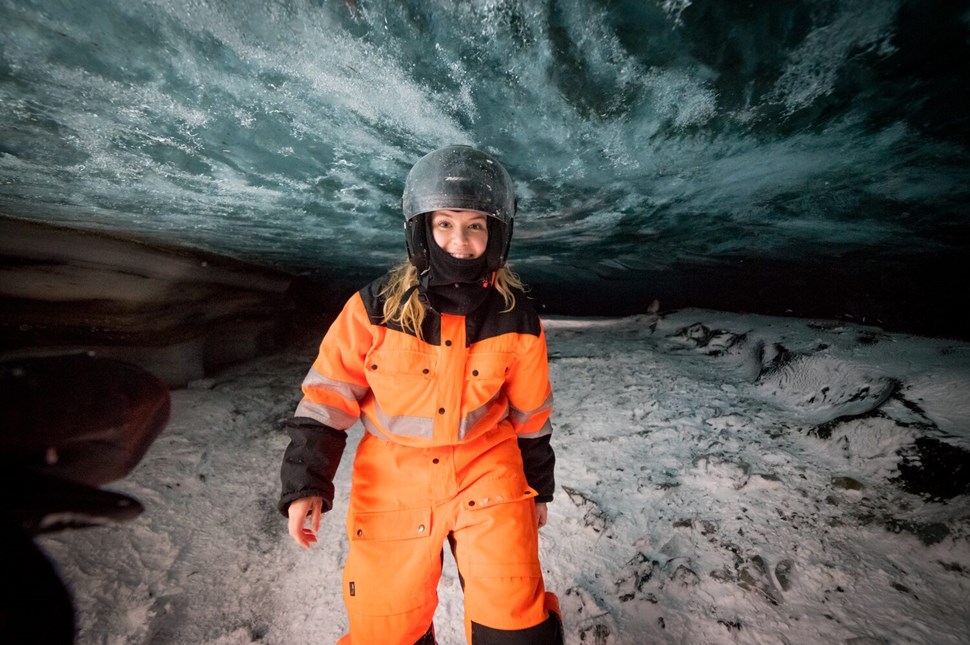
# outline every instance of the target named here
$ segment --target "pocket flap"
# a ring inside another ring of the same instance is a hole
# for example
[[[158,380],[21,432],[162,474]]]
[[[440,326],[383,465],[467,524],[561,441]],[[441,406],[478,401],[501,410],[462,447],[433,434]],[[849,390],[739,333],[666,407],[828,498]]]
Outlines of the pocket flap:
[[[484,354],[472,354],[468,359],[466,364],[465,375],[466,380],[493,379],[499,379],[504,380],[509,370],[509,367],[512,359],[511,355],[503,353],[488,353]]]
[[[507,478],[495,479],[478,489],[480,492],[477,496],[468,498],[465,503],[466,508],[470,510],[479,510],[501,504],[516,502],[535,497],[537,493],[534,489],[523,483],[520,478]]]
[[[380,349],[369,352],[365,359],[365,368],[369,374],[392,376],[411,376],[431,379],[435,372],[434,356],[428,353],[405,350],[388,350]]]
[[[426,537],[430,534],[431,511],[429,507],[418,509],[407,509],[391,511],[369,512],[358,513],[354,515],[349,536],[351,540],[379,540],[383,541],[396,540],[417,539]]]

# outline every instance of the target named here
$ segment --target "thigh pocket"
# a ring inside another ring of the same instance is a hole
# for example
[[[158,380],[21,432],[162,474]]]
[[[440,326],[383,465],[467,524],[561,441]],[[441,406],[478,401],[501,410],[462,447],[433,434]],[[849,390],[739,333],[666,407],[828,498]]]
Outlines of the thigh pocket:
[[[535,517],[534,492],[530,489],[523,491],[520,487],[515,495],[511,489],[504,494],[490,493],[489,501],[476,503],[475,510],[464,514],[468,525],[459,537],[458,550],[459,568],[465,580],[466,617],[473,622],[503,630],[517,630],[540,623],[545,619],[544,588],[538,554],[538,531]]]
[[[440,546],[433,554],[429,540],[431,525],[431,508],[352,513],[348,520],[350,548],[344,572],[344,596],[348,609],[360,616],[385,616],[396,615],[426,607],[434,607],[437,578],[440,574]]]
[[[534,498],[537,494],[535,490],[523,484],[520,478],[514,477],[490,481],[481,494],[466,501],[465,508],[468,512],[469,524],[466,535],[471,541],[466,566],[468,575],[478,578],[541,578],[541,572],[538,559],[538,530],[536,524]]]

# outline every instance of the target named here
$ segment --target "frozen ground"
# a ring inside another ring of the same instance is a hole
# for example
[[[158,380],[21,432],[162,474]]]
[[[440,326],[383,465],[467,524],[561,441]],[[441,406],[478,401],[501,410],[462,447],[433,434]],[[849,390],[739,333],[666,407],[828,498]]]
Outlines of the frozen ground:
[[[546,319],[554,390],[558,491],[540,541],[547,585],[561,597],[568,644],[749,643],[956,644],[970,642],[970,615],[964,609],[970,586],[970,345],[835,323],[685,310],[664,315],[614,319]],[[110,487],[141,499],[147,512],[129,523],[54,534],[39,539],[76,595],[81,643],[332,644],[346,627],[340,595],[340,568],[346,549],[343,525],[351,459],[345,458],[338,475],[336,508],[325,519],[320,542],[309,553],[294,546],[276,509],[279,461],[287,439],[280,426],[297,404],[298,387],[316,349],[311,344],[241,365],[173,392],[173,420],[132,474]],[[449,565],[442,580],[436,624],[441,645],[462,643],[461,598],[456,571]]]

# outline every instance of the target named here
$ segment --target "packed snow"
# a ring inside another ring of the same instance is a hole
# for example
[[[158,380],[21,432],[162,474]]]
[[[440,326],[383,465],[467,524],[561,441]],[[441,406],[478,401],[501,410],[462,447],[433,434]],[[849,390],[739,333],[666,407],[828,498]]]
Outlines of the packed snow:
[[[748,643],[956,644],[970,642],[970,615],[964,609],[970,586],[970,343],[903,335],[844,323],[734,314],[694,309],[614,319],[545,318],[555,399],[557,494],[540,542],[547,587],[561,597],[567,644]],[[172,392],[173,418],[135,471],[109,488],[134,496],[147,508],[141,517],[125,523],[46,535],[38,539],[75,595],[80,644],[203,643],[211,645],[333,643],[347,627],[340,590],[352,444],[338,472],[336,508],[325,517],[319,543],[307,552],[294,545],[276,508],[279,464],[287,439],[280,422],[292,413],[300,396],[299,385],[315,354],[315,342],[308,343],[204,377]],[[435,622],[439,644],[463,643],[461,585],[449,554],[439,589],[440,603]],[[351,445],[363,430],[351,430]]]

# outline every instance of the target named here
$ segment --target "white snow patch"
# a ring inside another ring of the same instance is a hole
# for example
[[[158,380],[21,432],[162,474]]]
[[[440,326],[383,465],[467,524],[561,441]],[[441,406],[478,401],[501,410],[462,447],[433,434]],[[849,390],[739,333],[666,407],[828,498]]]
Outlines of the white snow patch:
[[[966,643],[970,634],[970,614],[960,611],[970,587],[970,508],[966,494],[935,503],[905,491],[891,479],[899,474],[899,451],[920,436],[954,440],[936,419],[953,428],[970,424],[970,355],[967,344],[872,332],[872,328],[686,309],[665,315],[612,319],[555,318],[546,321],[556,402],[557,496],[539,540],[547,586],[563,601],[567,645],[666,643]],[[356,428],[338,473],[336,508],[325,517],[319,543],[308,552],[294,546],[275,507],[280,459],[287,440],[279,423],[292,412],[315,347],[309,346],[237,366],[173,394],[173,420],[136,470],[116,486],[146,505],[144,516],[126,524],[55,534],[40,539],[73,589],[78,604],[79,643],[333,643],[346,627],[340,592],[341,565],[347,549],[343,526]],[[700,322],[718,338],[747,333],[743,351],[774,342],[805,358],[785,383],[788,405],[779,405],[739,373],[736,357],[674,339],[678,332]],[[832,423],[828,440],[816,434],[803,397],[824,383],[838,383],[845,393],[884,377],[898,380],[900,390],[871,413]],[[464,642],[458,574],[447,557],[436,624],[440,644]]]

